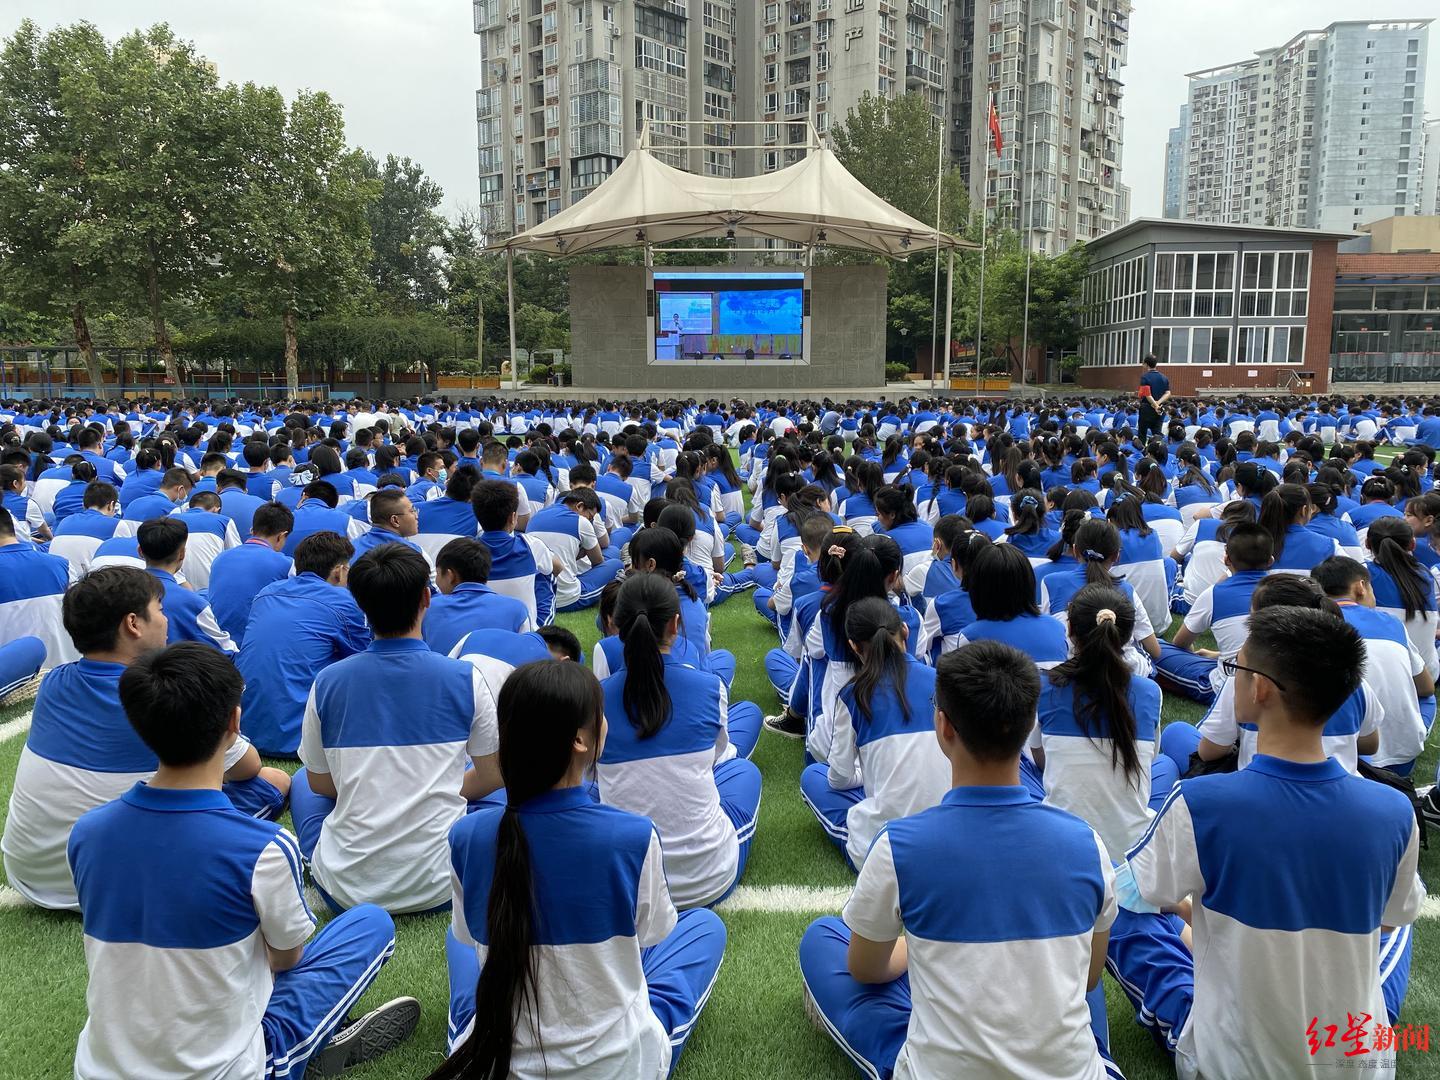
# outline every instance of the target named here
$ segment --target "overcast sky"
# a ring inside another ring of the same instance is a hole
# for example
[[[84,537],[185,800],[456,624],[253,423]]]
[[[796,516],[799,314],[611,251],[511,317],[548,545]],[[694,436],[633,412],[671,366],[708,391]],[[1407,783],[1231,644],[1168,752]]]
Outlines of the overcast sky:
[[[8,34],[22,17],[30,16],[48,27],[80,19],[92,20],[110,37],[163,20],[217,64],[222,79],[274,84],[290,95],[299,88],[326,89],[344,106],[350,140],[382,158],[387,151],[414,158],[446,190],[446,211],[475,201],[477,179],[473,101],[478,79],[478,61],[469,0],[0,0],[0,30]],[[1247,58],[1258,48],[1282,44],[1298,32],[1348,18],[1369,17],[1365,0],[1208,0],[1200,5],[1169,0],[1140,0],[1132,17],[1125,100],[1124,180],[1132,187],[1135,216],[1160,215],[1162,198],[1164,142],[1187,92],[1184,73]],[[1434,0],[1390,0],[1376,15],[1400,19],[1440,14]],[[1440,39],[1432,42],[1426,113],[1440,116]]]

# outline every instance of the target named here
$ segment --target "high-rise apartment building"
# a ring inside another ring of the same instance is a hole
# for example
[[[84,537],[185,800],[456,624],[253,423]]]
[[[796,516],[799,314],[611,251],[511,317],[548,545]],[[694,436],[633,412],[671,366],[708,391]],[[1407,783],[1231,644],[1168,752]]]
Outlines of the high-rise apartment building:
[[[1056,252],[1109,231],[1129,219],[1129,191],[1121,182],[1123,133],[1121,72],[1127,61],[1130,0],[952,0],[950,22],[953,30],[950,147],[968,183],[974,206],[984,200],[994,223],[1028,232],[1036,250]],[[1002,154],[994,155],[987,122],[991,95],[996,101],[1003,137]]]
[[[1425,121],[1423,129],[1424,133],[1418,213],[1425,216],[1440,215],[1440,118]]]
[[[535,225],[594,190],[620,163],[647,124],[658,157],[677,167],[708,175],[734,176],[737,137],[732,124],[753,112],[747,98],[752,78],[753,4],[715,0],[684,4],[671,0],[473,0],[474,29],[481,43],[481,86],[476,92],[480,202],[491,210],[493,230],[501,234]]]
[[[474,0],[474,26],[481,45],[482,73],[477,98],[480,192],[499,232],[530,227],[589,193],[615,169],[648,124],[650,143],[662,160],[695,173],[745,176],[786,167],[803,157],[809,120],[823,136],[868,94],[891,98],[906,93],[923,95],[978,206],[983,198],[992,224],[1026,231],[1038,251],[1057,251],[1115,228],[1129,218],[1129,193],[1120,180],[1123,121],[1120,113],[1130,0],[699,0]],[[1005,142],[1003,153],[986,157],[988,107],[995,95]]]
[[[1389,216],[1416,213],[1420,198],[1423,99],[1429,19],[1392,22],[1336,22],[1323,30],[1303,32],[1281,47],[1259,51],[1253,59],[1191,74],[1182,176],[1184,188],[1179,217],[1200,221],[1346,230]]]
[[[1180,218],[1184,191],[1184,174],[1190,112],[1190,105],[1182,105],[1179,124],[1168,132],[1165,153],[1163,202],[1163,217],[1170,219]]]

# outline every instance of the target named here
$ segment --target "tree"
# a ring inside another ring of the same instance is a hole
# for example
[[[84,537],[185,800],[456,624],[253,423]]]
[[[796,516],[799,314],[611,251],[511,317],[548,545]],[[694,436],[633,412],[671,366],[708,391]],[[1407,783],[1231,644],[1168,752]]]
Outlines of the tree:
[[[364,289],[371,256],[367,210],[379,193],[380,182],[366,178],[363,154],[346,149],[341,108],[325,93],[302,92],[288,107],[278,90],[248,84],[225,91],[230,122],[225,145],[235,180],[234,213],[226,236],[225,257],[243,296],[254,308],[281,318],[285,344],[284,355],[288,392],[296,394],[299,386],[298,320],[340,309],[346,300]]]
[[[102,375],[89,324],[89,309],[112,294],[111,264],[99,239],[96,212],[113,133],[106,125],[94,123],[109,62],[107,43],[92,25],[84,23],[43,34],[27,19],[0,51],[0,238],[0,286],[6,299],[5,336],[26,336],[60,317],[69,322],[96,396],[102,393]],[[22,316],[23,310],[37,314],[38,320]]]
[[[368,154],[362,156],[363,176],[379,183],[379,194],[367,211],[373,252],[368,272],[381,304],[400,313],[436,306],[444,299],[444,281],[439,253],[446,241],[446,221],[436,212],[443,198],[443,191],[412,159],[387,155],[383,166]]]
[[[856,179],[891,205],[921,222],[934,223],[936,215],[936,179],[941,129],[936,126],[928,103],[922,95],[908,94],[889,99],[866,92],[830,134],[837,158]],[[968,198],[958,170],[948,168],[942,175],[941,230],[958,234],[968,222]]]
[[[564,318],[556,311],[530,303],[524,303],[516,309],[516,338],[518,347],[525,349],[528,355],[543,349],[569,350],[568,318]]]

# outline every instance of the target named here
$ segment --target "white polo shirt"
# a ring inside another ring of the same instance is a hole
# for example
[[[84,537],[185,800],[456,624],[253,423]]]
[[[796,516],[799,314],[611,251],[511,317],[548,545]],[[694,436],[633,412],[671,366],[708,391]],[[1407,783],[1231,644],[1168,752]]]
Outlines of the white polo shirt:
[[[1384,714],[1380,726],[1380,746],[1374,757],[1375,765],[1386,766],[1408,762],[1417,757],[1424,748],[1426,730],[1420,714],[1414,678],[1425,670],[1424,660],[1410,642],[1404,625],[1397,619],[1381,611],[1346,602],[1340,604],[1341,613],[1365,641],[1366,660],[1361,673],[1379,699]]]

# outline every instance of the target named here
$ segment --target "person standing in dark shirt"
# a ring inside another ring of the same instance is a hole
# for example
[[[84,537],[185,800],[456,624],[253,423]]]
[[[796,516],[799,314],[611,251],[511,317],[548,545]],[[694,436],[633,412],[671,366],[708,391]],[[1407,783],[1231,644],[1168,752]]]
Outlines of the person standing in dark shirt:
[[[1151,435],[1160,435],[1163,430],[1162,408],[1171,396],[1169,379],[1157,370],[1158,360],[1152,353],[1144,358],[1144,364],[1147,370],[1141,377],[1138,431],[1138,441],[1142,442]]]

